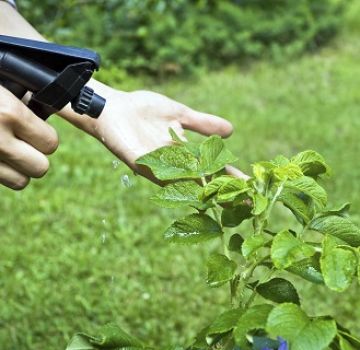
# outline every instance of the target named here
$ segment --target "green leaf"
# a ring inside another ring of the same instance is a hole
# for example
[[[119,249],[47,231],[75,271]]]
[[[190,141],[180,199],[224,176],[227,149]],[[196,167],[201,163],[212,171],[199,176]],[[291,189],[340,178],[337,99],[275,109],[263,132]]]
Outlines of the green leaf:
[[[235,273],[237,267],[236,263],[228,258],[224,255],[220,254],[213,254],[209,256],[207,263],[208,276],[207,277],[207,284],[211,287],[219,287],[223,285],[232,279]]]
[[[290,162],[290,160],[283,155],[280,154],[275,157],[275,159],[271,160],[271,163],[275,165],[277,167],[285,166],[289,164]]]
[[[217,201],[220,202],[227,202],[231,201],[236,197],[241,194],[246,193],[250,188],[246,181],[243,179],[239,178],[235,178],[233,179],[222,186],[220,188],[217,195]]]
[[[218,316],[215,320],[209,327],[207,331],[207,334],[215,334],[224,333],[229,331],[233,329],[237,325],[238,321],[243,313],[243,310],[239,308],[235,309],[231,309],[224,312]]]
[[[339,336],[339,341],[340,349],[343,350],[356,350],[351,344],[350,342],[341,336]]]
[[[300,177],[300,178],[285,182],[285,188],[291,189],[296,191],[301,192],[313,199],[315,204],[319,208],[325,208],[327,201],[327,196],[326,192],[313,178],[305,176]]]
[[[282,231],[275,236],[271,248],[271,258],[276,268],[280,269],[284,269],[292,265],[293,263],[302,259],[305,257],[309,257],[315,254],[315,250],[312,246],[308,245],[292,235],[289,231]]]
[[[298,192],[288,189],[284,189],[278,198],[278,200],[282,202],[288,209],[290,209],[297,219],[302,225],[307,224],[313,217],[315,213],[314,211],[312,199],[310,197]]]
[[[300,304],[299,296],[295,288],[292,283],[282,278],[273,278],[267,282],[260,284],[256,286],[256,291],[263,297],[277,303],[281,303],[288,302],[296,304]]]
[[[298,154],[291,159],[291,162],[297,164],[301,169],[304,175],[316,178],[318,176],[324,174],[330,174],[330,168],[326,163],[324,159],[320,154],[316,152],[311,150],[307,150]]]
[[[244,241],[244,240],[240,234],[234,233],[230,238],[228,246],[230,251],[237,252],[241,253],[241,247]]]
[[[198,349],[202,349],[208,347],[208,332],[209,326],[207,326],[200,330],[196,335],[194,339],[194,341],[192,345],[188,350]]]
[[[268,203],[268,198],[259,193],[255,193],[253,196],[253,201],[254,207],[251,213],[256,216],[257,216],[264,212],[267,207]]]
[[[70,341],[66,348],[66,350],[96,350],[95,346],[90,343],[89,341],[89,337],[85,335],[81,334],[76,334]]]
[[[235,227],[241,224],[243,221],[252,217],[251,213],[252,209],[249,205],[245,204],[242,204],[237,206],[233,208],[229,208],[223,209],[221,217],[221,221],[223,226],[228,227]]]
[[[180,145],[182,145],[186,142],[180,138],[176,133],[173,128],[169,127],[168,132],[169,130],[170,137],[171,135],[172,140]]]
[[[321,214],[323,216],[333,216],[331,215],[340,216],[346,218],[348,218],[349,217],[350,203],[345,203],[338,208],[330,209],[326,211]]]
[[[320,264],[320,254],[316,253],[313,257],[307,258],[294,263],[286,269],[288,271],[292,273],[301,277],[306,280],[316,284],[324,284],[324,280],[321,273]]]
[[[268,162],[262,161],[264,162],[259,162],[252,165],[253,173],[255,178],[262,183],[267,183],[269,178],[272,176],[272,170],[277,166],[270,162]]]
[[[356,247],[360,246],[360,228],[356,225],[348,218],[336,215],[331,215],[329,216],[325,215],[321,215],[321,216],[314,218],[311,222],[309,226],[311,230],[317,231],[323,234],[328,234],[340,239],[345,242],[352,246]]]
[[[199,196],[203,188],[193,181],[183,181],[170,184],[160,189],[160,190],[156,195],[150,198],[157,204],[162,207],[169,208],[176,208],[186,206],[193,206],[199,208],[203,207],[203,203],[199,201]]]
[[[171,146],[165,146],[143,156],[136,160],[136,164],[144,165],[150,168],[154,175],[160,180],[168,180],[185,179],[198,178],[202,177],[199,167],[198,159],[184,146],[177,146],[173,145]]]
[[[347,340],[347,342],[351,344],[355,349],[360,349],[360,339],[351,334],[350,333],[348,330],[341,326],[342,325],[337,324],[338,332],[341,337]]]
[[[344,249],[340,246],[338,246],[336,239],[330,236],[326,236],[323,242],[323,252],[320,261],[322,273],[324,277],[325,284],[332,290],[339,292],[346,290],[351,284],[355,274],[358,262],[357,257],[354,252],[348,249]]]
[[[277,306],[270,312],[267,322],[266,329],[269,334],[275,336],[280,336],[288,341],[289,341],[291,350],[321,350],[326,348],[332,341],[336,335],[337,329],[335,321],[322,319],[310,318],[304,313],[299,306],[289,303],[285,303]]]
[[[185,140],[182,140],[170,126],[169,131],[173,141],[177,143],[177,145],[181,145],[183,146],[191,153],[197,158],[201,157],[200,156],[199,144]]]
[[[280,181],[291,180],[297,179],[303,176],[301,169],[298,165],[292,163],[288,163],[274,168],[273,173],[276,179]]]
[[[266,324],[268,316],[274,306],[266,304],[262,304],[253,306],[246,311],[240,318],[234,331],[234,337],[238,346],[246,348],[247,346],[247,342],[246,335],[251,331],[257,329],[265,329]]]
[[[206,199],[216,194],[220,188],[221,187],[227,183],[234,179],[234,177],[229,175],[223,175],[216,178],[210,182],[203,188],[203,192],[201,196],[201,199]]]
[[[249,237],[245,239],[242,245],[242,255],[246,258],[256,253],[258,249],[262,248],[265,245],[266,241],[265,237],[261,234],[257,235],[254,235]]]
[[[204,214],[192,214],[176,221],[166,230],[164,234],[165,238],[171,242],[183,244],[194,244],[213,239],[219,237],[222,233],[221,228],[218,223],[209,216]]]
[[[97,350],[101,349],[114,350],[137,350],[144,349],[142,342],[138,339],[124,332],[121,328],[116,325],[112,324],[108,324],[101,328],[99,335],[95,336],[88,335],[83,333],[79,333],[74,336],[70,342],[66,350]]]
[[[202,176],[211,175],[223,169],[227,165],[236,161],[237,159],[226,147],[221,137],[215,135],[208,138],[201,143],[200,148],[200,167]]]

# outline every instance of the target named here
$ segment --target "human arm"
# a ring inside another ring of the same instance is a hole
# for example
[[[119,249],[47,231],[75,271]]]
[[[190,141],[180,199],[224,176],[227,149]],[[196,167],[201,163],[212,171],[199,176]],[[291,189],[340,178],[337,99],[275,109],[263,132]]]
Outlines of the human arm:
[[[170,126],[182,137],[185,129],[196,131],[206,135],[217,134],[227,138],[232,132],[232,125],[223,119],[215,116],[195,111],[188,107],[159,94],[147,91],[125,92],[116,90],[93,79],[88,83],[99,94],[107,99],[107,105],[99,118],[95,119],[85,116],[80,116],[67,107],[58,114],[79,128],[94,136],[119,158],[125,162],[129,167],[142,174],[149,177],[150,175],[145,173],[135,165],[135,160],[142,155],[160,147],[172,143],[168,130]],[[0,33],[39,40],[44,40],[42,36],[13,9],[7,4],[0,2]]]

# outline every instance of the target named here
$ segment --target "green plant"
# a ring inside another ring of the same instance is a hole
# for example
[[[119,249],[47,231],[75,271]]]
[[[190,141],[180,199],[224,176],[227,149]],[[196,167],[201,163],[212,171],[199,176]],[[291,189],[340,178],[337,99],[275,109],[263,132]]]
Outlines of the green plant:
[[[126,0],[92,1],[68,0],[58,1],[22,0],[19,5],[22,13],[50,39],[63,43],[90,47],[101,53],[105,66],[113,65],[129,73],[143,73],[159,76],[192,72],[197,67],[218,68],[230,63],[237,64],[249,59],[272,58],[279,60],[283,58],[294,57],[308,50],[314,50],[326,43],[337,33],[342,21],[343,8],[348,1],[318,0],[229,0],[225,1],[201,0]]]
[[[279,336],[289,344],[291,350],[350,350],[359,348],[360,340],[329,316],[309,316],[301,309],[301,301],[291,276],[296,276],[306,281],[326,287],[337,292],[343,292],[349,287],[356,275],[360,276],[359,250],[360,242],[360,230],[351,220],[348,213],[349,207],[347,203],[338,208],[327,208],[327,193],[319,183],[330,170],[323,157],[314,151],[303,151],[290,159],[280,156],[271,161],[260,162],[253,165],[253,176],[246,180],[224,174],[224,166],[237,160],[218,136],[209,137],[200,144],[182,142],[171,130],[175,145],[161,148],[138,159],[138,164],[149,167],[158,179],[168,183],[151,199],[160,206],[170,208],[188,207],[194,212],[176,221],[165,231],[165,239],[172,243],[187,244],[200,244],[211,240],[219,243],[215,251],[210,254],[207,263],[207,284],[212,288],[224,287],[229,289],[229,308],[199,332],[194,342],[187,349],[221,349],[225,350],[248,349],[286,349],[286,342],[275,340]],[[81,334],[76,335],[66,350],[83,349],[149,349],[137,339],[130,336],[114,325],[108,325],[100,333],[99,338]],[[287,226],[274,230],[284,223],[273,223],[273,212],[279,204],[287,207],[294,217],[291,227]]]

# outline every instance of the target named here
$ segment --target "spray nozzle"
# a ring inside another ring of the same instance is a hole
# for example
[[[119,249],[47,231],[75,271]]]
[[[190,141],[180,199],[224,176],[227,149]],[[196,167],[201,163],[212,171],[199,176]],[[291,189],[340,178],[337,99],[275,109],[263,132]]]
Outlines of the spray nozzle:
[[[58,112],[70,102],[74,111],[80,114],[86,114],[91,117],[96,118],[101,114],[106,102],[104,98],[98,95],[86,84],[90,79],[95,70],[99,70],[100,58],[96,53],[90,50],[6,36],[0,35],[0,84],[9,90],[20,99],[29,91],[33,93],[28,106],[34,113],[44,120],[52,114]]]

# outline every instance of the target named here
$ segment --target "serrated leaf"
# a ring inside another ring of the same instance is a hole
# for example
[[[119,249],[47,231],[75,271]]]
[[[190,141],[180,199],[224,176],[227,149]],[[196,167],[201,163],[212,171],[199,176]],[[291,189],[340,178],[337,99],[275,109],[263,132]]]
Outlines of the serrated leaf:
[[[251,331],[257,329],[265,329],[266,324],[267,320],[269,314],[273,308],[273,306],[268,304],[257,305],[253,306],[246,311],[240,318],[234,331],[234,337],[238,346],[246,348],[247,346],[247,342],[246,335]]]
[[[329,289],[339,292],[346,290],[351,284],[355,274],[358,263],[357,257],[353,251],[338,246],[336,239],[330,236],[326,236],[323,242],[323,250],[320,261],[321,269],[325,283]]]
[[[193,181],[183,181],[170,184],[160,189],[160,190],[156,195],[150,198],[157,204],[162,207],[169,208],[176,208],[186,206],[193,206],[199,208],[204,207],[203,203],[199,201],[199,196],[202,190],[202,187]]]
[[[324,280],[321,273],[320,264],[320,254],[316,253],[313,257],[307,258],[294,263],[286,269],[288,271],[292,273],[301,277],[306,280],[316,284],[324,284]]]
[[[313,217],[315,213],[314,210],[312,200],[310,197],[298,192],[288,189],[284,189],[278,198],[278,200],[282,202],[295,216],[299,222],[303,225],[308,223]]]
[[[249,237],[245,239],[242,245],[242,255],[246,258],[247,258],[254,254],[261,248],[265,245],[266,241],[265,237],[261,234],[257,235],[254,235]]]
[[[220,287],[233,278],[237,267],[236,263],[228,258],[224,255],[220,254],[213,254],[209,256],[207,263],[207,284],[211,287]]]
[[[259,162],[252,165],[253,173],[255,178],[259,181],[263,183],[267,182],[270,176],[272,176],[272,170],[277,166],[270,162],[268,162],[262,161],[264,162]]]
[[[236,161],[238,159],[226,148],[222,138],[216,135],[213,135],[202,142],[200,146],[200,168],[202,176],[206,176],[211,175],[223,169],[227,165]]]
[[[274,278],[264,283],[260,284],[256,286],[256,291],[263,297],[277,303],[281,303],[288,302],[296,304],[300,304],[299,296],[295,288],[292,283],[282,278]]]
[[[291,350],[318,350],[325,349],[332,341],[336,335],[337,331],[335,320],[330,320],[310,318],[297,305],[289,303],[285,303],[277,306],[270,312],[267,322],[266,329],[269,334],[275,336],[280,336],[288,341],[289,341]]]
[[[144,165],[150,168],[154,175],[156,177],[160,180],[192,179],[199,178],[202,176],[199,168],[199,160],[184,146],[177,146],[173,145],[171,146],[165,146],[143,156],[136,160],[136,164]]]
[[[283,166],[285,166],[289,164],[290,162],[290,160],[286,157],[285,156],[280,154],[281,155],[277,155],[272,161],[271,159],[271,163],[278,167]]]
[[[298,179],[299,178],[303,176],[301,169],[298,165],[291,163],[287,163],[289,164],[285,164],[275,167],[273,170],[273,174],[277,180],[281,181]]]
[[[271,258],[276,268],[280,269],[284,269],[290,266],[295,262],[301,260],[306,257],[309,257],[315,254],[315,249],[311,246],[305,243],[299,239],[295,237],[288,231],[282,231],[275,236],[271,247]]]
[[[231,309],[224,312],[218,316],[215,320],[209,327],[207,331],[207,334],[215,334],[224,333],[229,331],[233,329],[237,325],[238,321],[243,313],[243,310],[239,308],[235,309]]]
[[[313,199],[315,204],[319,208],[325,208],[327,201],[327,196],[326,192],[313,178],[305,176],[300,177],[300,178],[285,182],[285,188],[291,189],[295,191],[301,192]]]
[[[249,205],[245,204],[241,205],[239,205],[233,208],[227,208],[223,209],[221,216],[221,221],[223,226],[228,227],[235,227],[241,224],[243,221],[252,217],[251,213],[252,209]]]
[[[312,230],[317,231],[323,234],[328,234],[340,239],[345,242],[352,246],[356,247],[360,246],[360,228],[356,225],[348,218],[336,215],[332,215],[328,216],[326,215],[322,215],[315,218],[310,222],[309,228]]]
[[[217,195],[217,201],[220,202],[227,202],[231,201],[236,197],[241,194],[245,193],[250,190],[250,188],[247,182],[243,179],[237,178],[233,179],[222,186],[220,188]]]
[[[311,150],[307,150],[298,154],[291,159],[291,163],[292,162],[299,165],[304,175],[312,177],[316,177],[320,175],[330,173],[330,168],[326,163],[324,158],[320,154],[316,152]]]
[[[205,214],[192,214],[185,217],[174,222],[164,233],[165,239],[171,241],[169,242],[184,244],[195,244],[213,239],[219,237],[222,233],[221,228],[217,222],[209,216]]]
[[[200,198],[205,199],[209,198],[217,193],[220,188],[221,187],[230,181],[234,179],[234,177],[229,175],[223,175],[216,178],[207,184],[203,189],[203,193],[202,193]]]
[[[251,213],[256,216],[257,216],[264,212],[267,207],[268,203],[268,198],[259,193],[256,193],[252,196],[253,200],[253,205],[254,205],[253,209]]]
[[[229,250],[231,251],[240,253],[241,251],[241,247],[244,241],[244,240],[240,234],[234,233],[230,238],[228,246]]]

